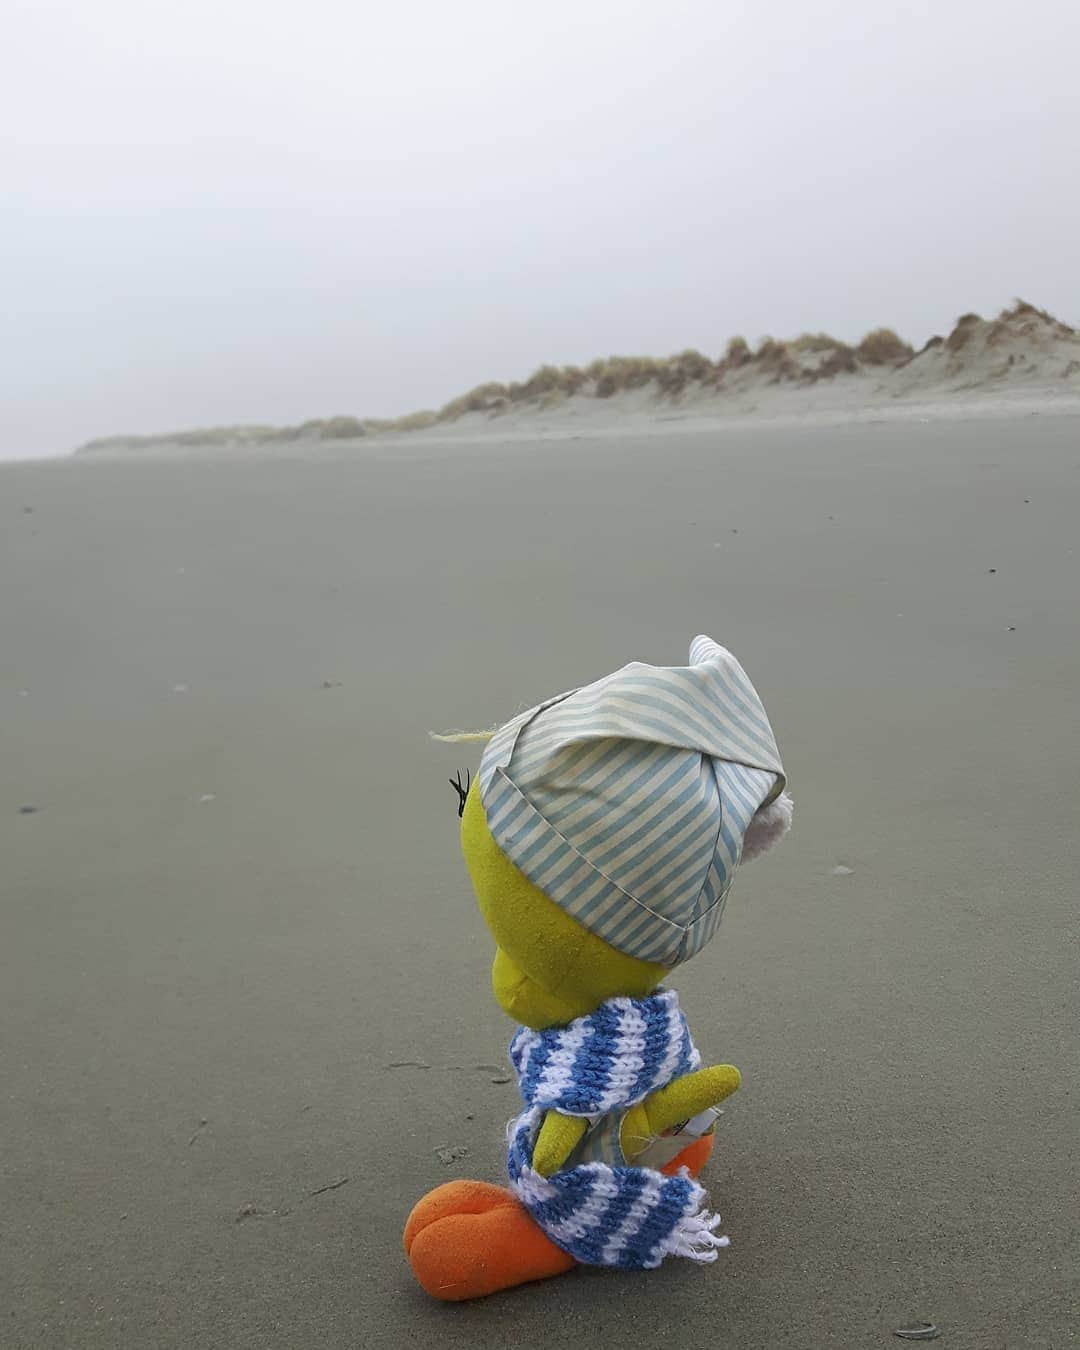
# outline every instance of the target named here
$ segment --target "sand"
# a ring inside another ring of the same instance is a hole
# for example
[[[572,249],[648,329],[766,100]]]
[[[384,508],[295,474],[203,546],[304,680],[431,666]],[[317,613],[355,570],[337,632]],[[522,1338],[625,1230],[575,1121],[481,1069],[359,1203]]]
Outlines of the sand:
[[[3,1141],[0,1342],[6,1350],[274,1350],[537,1345],[887,1347],[904,1321],[934,1320],[951,1350],[1073,1345],[1077,1310],[1077,876],[1080,421],[1044,418],[743,427],[546,441],[405,442],[299,456],[79,460],[1,468],[0,783],[0,1137]],[[631,658],[677,662],[700,628],[734,648],[759,686],[775,722],[798,808],[791,840],[739,876],[719,938],[676,981],[705,1053],[741,1065],[745,1087],[728,1105],[708,1179],[733,1245],[711,1269],[675,1263],[647,1277],[586,1271],[469,1306],[438,1306],[414,1287],[399,1244],[404,1215],[424,1190],[453,1176],[501,1177],[501,1132],[515,1102],[500,1059],[510,1030],[487,989],[491,948],[458,857],[451,773],[476,755],[428,741],[427,729],[482,725]]]

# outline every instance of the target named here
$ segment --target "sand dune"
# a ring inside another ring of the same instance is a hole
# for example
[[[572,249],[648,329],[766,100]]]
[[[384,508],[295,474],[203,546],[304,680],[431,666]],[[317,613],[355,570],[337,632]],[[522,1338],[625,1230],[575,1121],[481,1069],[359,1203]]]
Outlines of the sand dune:
[[[991,321],[972,313],[961,317],[947,336],[934,336],[918,352],[889,328],[875,329],[854,346],[824,334],[806,334],[791,340],[762,339],[754,349],[741,337],[733,338],[718,360],[691,349],[666,358],[609,357],[583,367],[543,365],[524,383],[485,383],[439,408],[392,419],[339,416],[283,427],[256,425],[194,429],[149,436],[113,436],[88,442],[79,452],[122,452],[161,448],[285,445],[422,433],[474,435],[488,426],[502,434],[516,426],[534,433],[564,424],[591,431],[616,430],[626,420],[670,420],[673,416],[779,418],[824,415],[841,420],[892,406],[902,415],[913,407],[946,416],[966,411],[980,416],[997,407],[1015,414],[1017,401],[1037,400],[1058,412],[1080,410],[1080,331],[1020,299]]]

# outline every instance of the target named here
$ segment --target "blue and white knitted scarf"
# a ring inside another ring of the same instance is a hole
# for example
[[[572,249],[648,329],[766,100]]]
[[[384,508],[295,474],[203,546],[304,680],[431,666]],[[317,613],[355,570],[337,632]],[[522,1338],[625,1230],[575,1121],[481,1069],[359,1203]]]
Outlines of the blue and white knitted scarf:
[[[712,1262],[728,1240],[714,1233],[721,1219],[705,1210],[706,1192],[683,1171],[672,1177],[650,1169],[588,1162],[545,1178],[532,1167],[533,1151],[546,1110],[554,1108],[566,1115],[594,1119],[610,1112],[625,1110],[701,1063],[673,989],[642,1000],[616,998],[565,1027],[539,1032],[521,1027],[509,1047],[525,1108],[509,1128],[508,1172],[513,1190],[552,1242],[585,1264],[632,1269],[654,1268],[671,1255]]]

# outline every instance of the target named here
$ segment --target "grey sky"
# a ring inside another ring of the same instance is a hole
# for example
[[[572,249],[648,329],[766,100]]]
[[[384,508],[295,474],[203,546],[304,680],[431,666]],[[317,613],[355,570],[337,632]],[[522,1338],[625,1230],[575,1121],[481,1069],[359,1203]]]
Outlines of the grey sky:
[[[1073,0],[945,0],[907,5],[899,16],[865,0],[667,0],[552,0],[540,7],[486,0],[347,0],[14,0],[7,0],[0,65],[0,169],[4,278],[0,346],[0,455],[62,450],[94,435],[236,421],[293,421],[340,412],[382,416],[434,405],[484,379],[522,377],[539,363],[696,346],[714,354],[732,333],[788,335],[812,327],[852,338],[883,322],[920,341],[970,307],[991,312],[1018,294],[1080,321],[1080,23]]]

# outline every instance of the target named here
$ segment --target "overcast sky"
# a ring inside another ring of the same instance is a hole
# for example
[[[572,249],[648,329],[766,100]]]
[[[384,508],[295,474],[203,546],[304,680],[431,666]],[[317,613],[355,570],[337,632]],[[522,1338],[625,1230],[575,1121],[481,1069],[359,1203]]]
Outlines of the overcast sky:
[[[1080,21],[1075,0],[938,0],[892,8],[862,0],[545,0],[392,0],[6,0],[0,54],[0,184],[3,284],[0,324],[0,455],[65,450],[94,435],[230,422],[285,422],[341,412],[383,416],[435,405],[485,379],[523,377],[540,362],[697,347],[716,355],[730,336],[826,329],[847,339],[883,323],[920,342],[969,308],[991,313],[1018,294],[1080,323]]]

